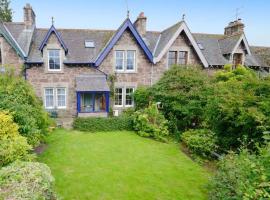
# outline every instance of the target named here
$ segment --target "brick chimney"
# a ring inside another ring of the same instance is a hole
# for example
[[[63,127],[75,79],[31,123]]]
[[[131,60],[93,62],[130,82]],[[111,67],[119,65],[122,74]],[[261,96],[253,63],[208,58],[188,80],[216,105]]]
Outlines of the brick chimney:
[[[31,29],[34,24],[35,27],[35,14],[30,4],[28,2],[24,8],[24,20],[25,28],[27,29]]]
[[[244,27],[245,27],[241,20],[242,19],[237,19],[239,20],[236,20],[232,22],[229,23],[227,27],[225,27],[224,32],[225,35],[229,36],[241,33],[245,32],[244,31]]]
[[[137,18],[134,24],[137,30],[142,37],[144,37],[146,33],[146,25],[147,19],[144,15],[144,12],[141,12]]]

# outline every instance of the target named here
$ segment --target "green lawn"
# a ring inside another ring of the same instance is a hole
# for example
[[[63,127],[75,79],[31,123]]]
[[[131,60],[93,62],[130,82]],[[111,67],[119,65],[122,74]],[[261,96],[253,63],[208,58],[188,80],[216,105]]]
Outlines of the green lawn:
[[[59,129],[54,132],[48,139],[48,148],[43,154],[39,156],[39,160],[49,165],[56,180],[56,189],[58,193],[63,199],[72,200],[127,200],[131,199],[138,200],[165,200],[169,199],[186,200],[195,200],[206,199],[206,190],[205,186],[209,175],[206,171],[194,162],[179,150],[179,145],[172,143],[167,144],[144,138],[138,136],[132,132],[85,133],[74,131],[70,131]]]

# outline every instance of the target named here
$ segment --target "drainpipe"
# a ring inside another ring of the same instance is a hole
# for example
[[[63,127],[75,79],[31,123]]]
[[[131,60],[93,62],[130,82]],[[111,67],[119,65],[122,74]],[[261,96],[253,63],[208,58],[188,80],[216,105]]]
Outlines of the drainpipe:
[[[24,67],[24,79],[27,80],[27,64],[25,62]]]
[[[153,62],[151,65],[151,71],[150,84],[152,87],[153,83]]]

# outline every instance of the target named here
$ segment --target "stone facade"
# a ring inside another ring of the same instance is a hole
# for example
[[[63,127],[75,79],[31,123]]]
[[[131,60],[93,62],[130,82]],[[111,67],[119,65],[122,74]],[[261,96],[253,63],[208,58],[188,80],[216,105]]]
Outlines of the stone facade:
[[[77,106],[75,77],[79,75],[97,74],[101,74],[101,72],[92,67],[86,66],[68,66],[62,63],[65,58],[65,53],[54,34],[52,34],[49,39],[48,44],[44,47],[43,52],[43,56],[44,64],[40,66],[33,66],[27,69],[27,79],[31,84],[34,88],[37,96],[44,100],[44,89],[50,87],[54,88],[61,87],[66,88],[67,94],[67,102],[66,109],[58,109],[58,116],[61,118],[75,117],[77,114]],[[48,49],[53,48],[61,49],[61,71],[57,72],[52,72],[48,71]]]
[[[111,50],[99,67],[99,70],[88,66],[69,66],[64,64],[65,57],[65,53],[56,36],[52,34],[42,52],[40,52],[43,59],[43,64],[39,65],[33,65],[28,68],[26,72],[26,77],[29,82],[33,86],[38,97],[44,101],[44,89],[49,87],[52,88],[57,88],[62,87],[66,88],[67,94],[66,108],[57,110],[59,118],[68,118],[77,116],[77,107],[76,88],[75,77],[81,75],[96,74],[100,74],[104,73],[115,76],[115,87],[132,87],[135,89],[140,86],[150,86],[157,82],[163,74],[168,69],[167,58],[167,54],[164,55],[160,62],[154,65],[149,61],[144,52],[137,43],[131,32],[128,29],[121,37]],[[136,50],[135,67],[135,72],[115,72],[115,50]],[[200,61],[193,48],[183,32],[175,41],[169,50],[181,51],[182,50],[188,51],[188,64],[193,64],[200,65]],[[16,66],[16,70],[19,71],[20,67],[23,66],[23,62],[11,47],[1,38],[4,51],[3,56],[3,63]],[[48,49],[60,49],[61,59],[61,71],[48,71]],[[119,110],[120,112],[126,107],[114,107],[113,99],[111,99],[110,103],[114,110]]]
[[[19,57],[19,56],[14,49],[10,45],[6,40],[4,37],[0,37],[1,52],[2,66],[4,66],[6,68],[12,68],[10,69],[14,70],[15,74],[18,75],[22,74],[22,70],[24,69],[24,60]]]

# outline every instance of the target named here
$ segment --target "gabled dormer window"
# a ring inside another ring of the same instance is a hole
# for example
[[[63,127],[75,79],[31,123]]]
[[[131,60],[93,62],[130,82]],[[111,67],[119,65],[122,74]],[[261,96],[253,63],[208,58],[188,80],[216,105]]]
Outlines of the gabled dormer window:
[[[48,71],[61,71],[60,52],[60,50],[58,49],[49,49],[48,52]]]

